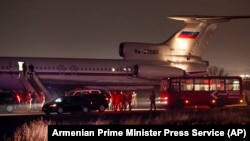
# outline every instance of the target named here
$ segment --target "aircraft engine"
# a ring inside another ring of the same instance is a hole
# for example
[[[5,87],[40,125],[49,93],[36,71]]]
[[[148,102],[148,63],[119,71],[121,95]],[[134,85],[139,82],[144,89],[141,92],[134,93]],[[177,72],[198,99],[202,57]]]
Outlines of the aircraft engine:
[[[135,65],[133,69],[133,72],[136,77],[147,79],[152,79],[159,80],[166,77],[172,77],[183,76],[185,75],[185,71],[179,68],[172,67],[168,66],[163,66],[147,65]]]
[[[154,44],[136,43],[121,43],[119,47],[119,55],[125,59],[123,60],[148,60],[152,61],[153,60],[157,60],[161,59],[160,50],[158,49],[163,48],[167,48],[165,47],[161,47],[164,45]]]

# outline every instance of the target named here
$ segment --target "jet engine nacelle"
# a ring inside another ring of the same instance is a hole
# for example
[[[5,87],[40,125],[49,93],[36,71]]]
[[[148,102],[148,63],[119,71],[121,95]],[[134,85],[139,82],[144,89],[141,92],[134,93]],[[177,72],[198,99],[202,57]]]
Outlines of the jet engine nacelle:
[[[160,60],[162,59],[160,53],[161,52],[160,49],[163,48],[167,48],[165,47],[161,47],[165,45],[158,44],[140,43],[132,43],[124,42],[126,43],[121,43],[119,47],[119,55],[125,59],[123,60],[151,60],[149,61],[156,60]]]
[[[163,78],[167,77],[171,77],[184,76],[185,75],[185,71],[179,68],[172,67],[168,66],[164,66],[148,65],[135,65],[133,69],[133,72],[136,77],[147,79],[161,80]]]

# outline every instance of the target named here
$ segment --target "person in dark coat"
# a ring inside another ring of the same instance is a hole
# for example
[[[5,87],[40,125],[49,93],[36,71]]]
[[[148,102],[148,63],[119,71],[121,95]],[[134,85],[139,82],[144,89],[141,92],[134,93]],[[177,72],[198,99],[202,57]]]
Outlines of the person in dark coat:
[[[154,110],[155,112],[156,108],[156,105],[155,100],[156,96],[154,91],[153,90],[149,98],[150,100],[150,111]]]

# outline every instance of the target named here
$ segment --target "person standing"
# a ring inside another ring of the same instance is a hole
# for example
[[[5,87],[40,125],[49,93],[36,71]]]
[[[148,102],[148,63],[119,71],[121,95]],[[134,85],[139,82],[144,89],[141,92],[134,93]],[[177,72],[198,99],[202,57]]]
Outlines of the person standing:
[[[37,102],[37,96],[35,92],[32,92],[31,95],[31,108],[32,110],[36,110],[37,108],[37,104],[36,106]]]
[[[41,91],[39,95],[40,104],[40,108],[42,108],[45,103],[45,95],[43,91]]]
[[[27,66],[25,62],[22,64],[23,75],[25,79],[26,78],[27,70]]]
[[[26,101],[27,111],[30,112],[32,107],[31,106],[32,99],[31,96],[32,94],[30,90],[27,94],[26,92]]]
[[[154,90],[152,90],[152,92],[149,98],[150,100],[150,111],[154,110],[155,112],[156,110],[156,105],[155,100],[156,96]]]
[[[128,108],[130,112],[132,108],[131,101],[132,103],[132,92],[130,90],[127,94],[127,98]]]
[[[29,74],[31,80],[33,78],[34,68],[33,64],[30,63],[29,66]]]
[[[134,90],[132,94],[132,99],[131,104],[132,106],[133,104],[134,108],[137,108],[137,94]]]

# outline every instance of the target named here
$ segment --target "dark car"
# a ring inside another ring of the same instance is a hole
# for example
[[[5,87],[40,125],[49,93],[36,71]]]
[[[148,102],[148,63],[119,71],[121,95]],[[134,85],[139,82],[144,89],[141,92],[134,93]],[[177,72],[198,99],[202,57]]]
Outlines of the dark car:
[[[106,97],[108,96],[102,93],[101,94],[97,93],[92,93],[94,94],[79,95],[79,97],[81,97],[87,102],[83,103],[82,107],[82,111],[86,113],[87,112],[95,110],[98,110],[100,112],[104,112],[109,106],[109,97]]]
[[[54,112],[56,112],[59,114],[61,114],[67,112],[73,113],[76,112],[83,112],[85,113],[90,111],[97,110],[100,112],[104,112],[108,107],[108,102],[105,95],[99,94],[88,94],[86,95],[68,96],[60,96],[49,102],[43,105],[42,110],[44,112],[47,114]]]
[[[18,104],[19,104],[18,96],[15,92],[11,91],[0,91],[0,108],[1,112],[5,112],[12,113],[17,105]]]

